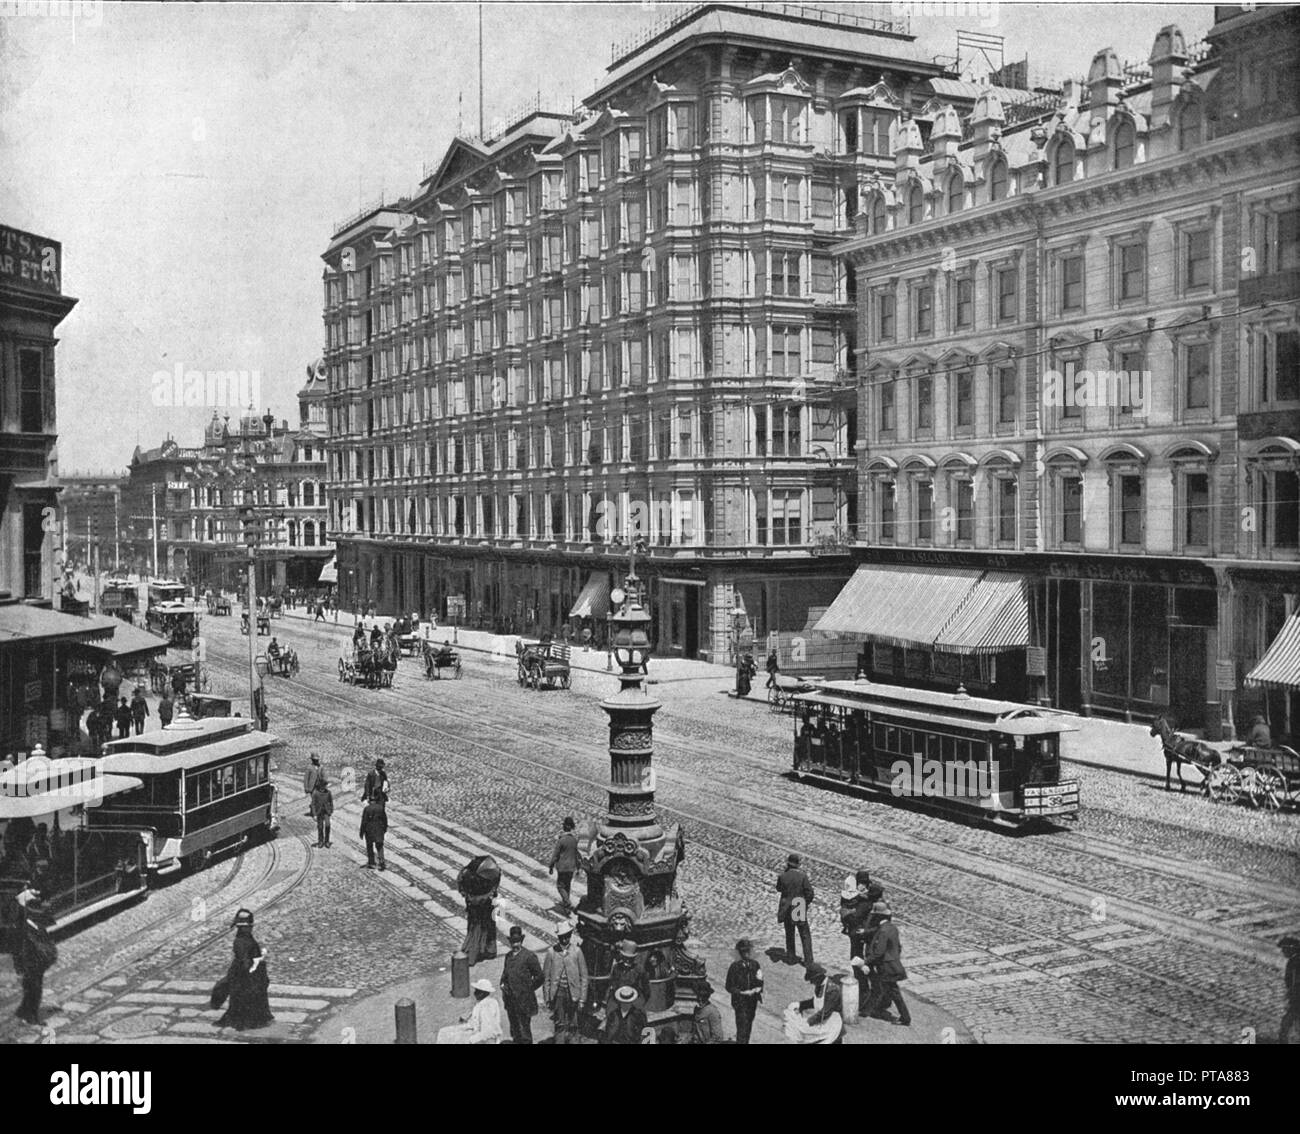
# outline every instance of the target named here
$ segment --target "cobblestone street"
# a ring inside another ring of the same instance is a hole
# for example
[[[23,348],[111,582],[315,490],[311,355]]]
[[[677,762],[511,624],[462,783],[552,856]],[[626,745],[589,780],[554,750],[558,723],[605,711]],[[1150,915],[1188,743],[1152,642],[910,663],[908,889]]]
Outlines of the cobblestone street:
[[[1218,806],[1197,795],[1168,794],[1148,779],[1081,765],[1084,806],[1077,829],[1017,836],[792,781],[789,719],[729,696],[721,673],[651,662],[652,689],[663,703],[655,731],[658,806],[666,818],[684,824],[689,846],[679,882],[693,913],[692,931],[717,983],[734,939],[751,935],[762,952],[781,945],[772,883],[788,851],[802,852],[818,895],[810,913],[817,955],[837,971],[847,971],[847,949],[835,916],[841,879],[864,866],[886,887],[904,943],[908,994],[925,1004],[933,1033],[908,1039],[940,1043],[948,1024],[979,1041],[1234,1042],[1247,1027],[1267,1041],[1280,1019],[1281,959],[1275,941],[1300,926],[1296,817]],[[454,877],[475,854],[493,854],[505,869],[498,925],[521,924],[534,948],[551,941],[557,898],[545,866],[561,817],[572,813],[582,824],[603,812],[608,766],[605,719],[596,702],[616,684],[602,669],[575,669],[573,689],[535,692],[517,686],[513,655],[464,634],[464,678],[428,682],[419,663],[403,660],[391,690],[369,690],[338,683],[336,658],[352,627],[285,619],[275,629],[304,660],[298,679],[266,678],[272,731],[287,743],[278,754],[283,826],[278,839],[158,888],[145,901],[67,937],[46,986],[51,1015],[44,1034],[6,1020],[0,1037],[23,1040],[180,1038],[342,1042],[378,1038],[347,1023],[353,1005],[415,980],[441,980],[466,927]],[[272,977],[273,1028],[242,1036],[213,1028],[206,996],[229,960],[230,917],[241,904],[255,910]],[[367,872],[357,836],[359,782],[378,755],[386,759],[393,791],[387,873]],[[337,789],[334,849],[316,849],[300,780],[311,751],[319,752]],[[244,644],[236,620],[207,619],[205,625],[216,691],[239,697]],[[1155,770],[1160,748],[1139,728],[1107,725],[1103,742],[1143,748]],[[778,1038],[782,996],[771,996],[755,1041]],[[0,997],[17,996],[11,972],[3,973]],[[1096,730],[1086,729],[1073,742],[1095,743]]]

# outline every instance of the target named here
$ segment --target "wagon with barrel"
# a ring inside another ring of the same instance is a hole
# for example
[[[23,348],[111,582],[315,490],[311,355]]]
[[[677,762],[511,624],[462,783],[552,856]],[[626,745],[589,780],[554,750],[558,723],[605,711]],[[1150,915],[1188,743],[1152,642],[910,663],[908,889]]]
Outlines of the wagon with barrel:
[[[517,678],[520,686],[534,689],[549,688],[569,689],[571,681],[570,664],[571,647],[565,643],[521,640],[516,645],[518,661]]]

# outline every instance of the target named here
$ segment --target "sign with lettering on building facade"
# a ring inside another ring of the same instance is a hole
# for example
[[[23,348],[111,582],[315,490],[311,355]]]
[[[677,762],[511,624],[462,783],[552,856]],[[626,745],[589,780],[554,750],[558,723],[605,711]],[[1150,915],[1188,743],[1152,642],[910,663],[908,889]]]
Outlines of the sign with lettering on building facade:
[[[1026,675],[1033,677],[1047,677],[1047,649],[1043,647],[1029,646],[1026,650]]]
[[[61,294],[61,244],[57,241],[6,226],[0,225],[0,284],[25,290],[53,294]]]

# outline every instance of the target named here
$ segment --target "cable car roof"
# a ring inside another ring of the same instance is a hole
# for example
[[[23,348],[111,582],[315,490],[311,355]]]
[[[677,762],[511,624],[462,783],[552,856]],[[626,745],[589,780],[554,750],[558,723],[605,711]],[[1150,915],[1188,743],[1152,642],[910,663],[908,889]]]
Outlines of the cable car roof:
[[[852,699],[817,693],[796,694],[792,700],[815,705],[825,705],[854,710],[872,710],[896,719],[916,722],[923,725],[944,726],[974,731],[993,732],[1017,736],[1053,735],[1065,732],[1077,731],[1077,726],[1061,718],[1011,715],[1015,713],[1033,712],[1022,705],[1004,701],[1013,713],[994,717],[961,717],[915,709],[909,709],[889,701],[869,698]]]
[[[34,819],[82,805],[94,807],[107,798],[142,786],[142,780],[129,775],[105,774],[91,780],[52,791],[17,797],[0,796],[0,822],[23,817]]]
[[[258,732],[249,732],[244,734],[175,752],[152,753],[145,751],[126,751],[104,756],[103,766],[106,772],[139,776],[159,775],[201,769],[245,756],[250,757],[265,754],[270,750],[270,735]]]

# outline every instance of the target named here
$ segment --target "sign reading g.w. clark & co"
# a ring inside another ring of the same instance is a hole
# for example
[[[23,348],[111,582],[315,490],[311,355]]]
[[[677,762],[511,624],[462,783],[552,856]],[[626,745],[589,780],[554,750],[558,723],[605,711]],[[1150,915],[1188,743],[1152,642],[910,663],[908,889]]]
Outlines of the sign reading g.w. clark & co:
[[[53,240],[6,226],[0,225],[0,285],[30,291],[61,295],[61,244]]]

